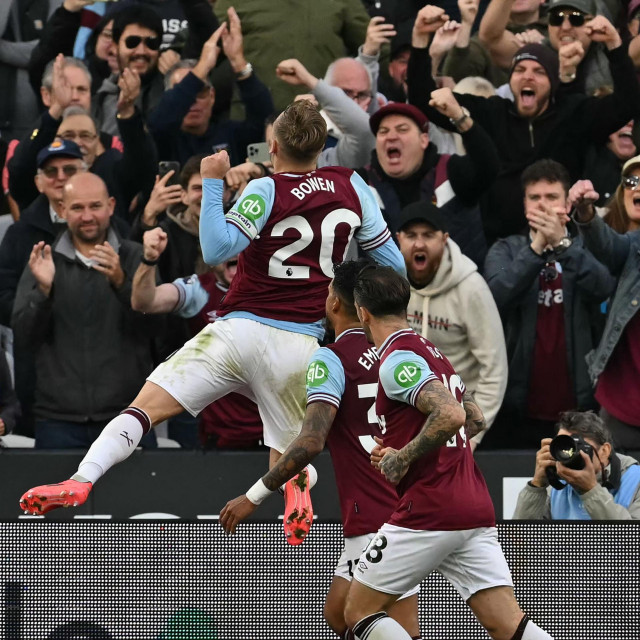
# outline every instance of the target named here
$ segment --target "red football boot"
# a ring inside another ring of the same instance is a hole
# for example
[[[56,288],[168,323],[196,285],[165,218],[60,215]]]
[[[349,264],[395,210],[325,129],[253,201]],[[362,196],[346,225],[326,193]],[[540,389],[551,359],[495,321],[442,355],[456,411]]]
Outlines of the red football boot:
[[[79,506],[86,501],[92,488],[92,483],[88,482],[81,482],[69,479],[61,483],[38,486],[27,491],[20,499],[20,506],[27,514],[34,515],[42,515],[56,508],[61,507]]]

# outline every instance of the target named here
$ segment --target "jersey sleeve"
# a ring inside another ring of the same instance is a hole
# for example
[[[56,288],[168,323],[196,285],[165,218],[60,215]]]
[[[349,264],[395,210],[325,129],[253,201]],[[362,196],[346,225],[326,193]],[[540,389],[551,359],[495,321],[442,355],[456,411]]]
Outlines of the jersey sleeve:
[[[192,275],[187,277],[175,279],[172,284],[177,287],[179,294],[179,300],[173,312],[176,315],[183,318],[191,318],[197,315],[204,307],[208,303],[209,294],[203,287],[197,275]]]
[[[380,382],[387,396],[391,399],[414,406],[421,389],[428,383],[438,379],[429,366],[425,359],[412,351],[399,351],[392,352],[381,364],[379,374]]]
[[[357,172],[353,172],[351,176],[351,183],[359,198],[362,212],[362,224],[356,233],[356,238],[360,246],[363,250],[368,251],[385,243],[391,236],[390,232],[380,210],[379,206],[372,191]]]
[[[373,192],[356,171],[351,175],[351,183],[359,198],[362,211],[362,224],[356,233],[356,240],[361,248],[372,256],[375,261],[384,266],[389,266],[402,275],[406,277],[406,268],[404,260],[392,237]]]
[[[311,357],[308,367],[306,380],[307,396],[307,405],[316,402],[324,402],[339,408],[345,388],[345,375],[343,366],[339,358],[329,349],[321,347]]]
[[[250,241],[254,240],[266,224],[272,209],[275,197],[275,183],[270,177],[252,180],[247,185],[240,198],[227,213],[225,217],[228,223],[233,225],[247,237]]]

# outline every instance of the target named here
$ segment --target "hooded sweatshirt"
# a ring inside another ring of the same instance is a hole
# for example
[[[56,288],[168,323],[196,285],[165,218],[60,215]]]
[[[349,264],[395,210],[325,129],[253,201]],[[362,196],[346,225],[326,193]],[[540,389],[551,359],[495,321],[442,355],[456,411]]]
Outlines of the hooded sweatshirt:
[[[502,402],[507,382],[507,356],[501,320],[492,295],[486,282],[478,272],[475,263],[463,254],[455,242],[448,238],[441,263],[432,281],[425,288],[417,289],[412,286],[408,312],[409,324],[414,330],[437,346],[449,360],[469,391],[475,395],[476,402],[484,414],[488,428],[493,422]],[[477,445],[486,431],[473,438]]]

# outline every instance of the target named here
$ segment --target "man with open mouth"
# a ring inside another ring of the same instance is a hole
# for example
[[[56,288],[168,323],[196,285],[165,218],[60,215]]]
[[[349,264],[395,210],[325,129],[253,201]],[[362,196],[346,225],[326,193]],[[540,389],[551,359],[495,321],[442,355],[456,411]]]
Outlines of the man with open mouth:
[[[453,130],[450,118],[459,117],[461,107],[468,109],[473,121],[486,129],[497,149],[501,164],[499,175],[480,202],[487,244],[519,232],[525,225],[520,175],[527,166],[542,158],[550,158],[566,166],[573,181],[584,177],[584,164],[588,147],[603,140],[629,122],[640,109],[640,86],[628,50],[617,31],[605,17],[599,15],[585,22],[586,32],[592,44],[599,43],[605,48],[613,80],[613,93],[600,97],[591,97],[572,90],[556,91],[561,82],[572,85],[574,79],[560,77],[562,71],[567,71],[566,60],[561,68],[554,50],[541,44],[529,44],[519,49],[513,59],[510,82],[514,100],[497,97],[485,98],[472,95],[454,93],[458,107],[455,112],[443,114],[430,103],[427,95],[410,95],[410,101],[421,109],[435,124]],[[431,60],[428,50],[432,35],[448,18],[441,8],[428,5],[419,12],[415,25],[409,77],[425,77],[428,90],[437,88],[431,76]]]

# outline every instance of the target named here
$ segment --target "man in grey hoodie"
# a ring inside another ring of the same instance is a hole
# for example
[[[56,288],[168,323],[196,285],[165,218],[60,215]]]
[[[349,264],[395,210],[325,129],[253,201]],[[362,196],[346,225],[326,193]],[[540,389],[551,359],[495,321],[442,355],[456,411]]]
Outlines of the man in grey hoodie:
[[[436,206],[427,202],[415,202],[404,208],[399,217],[397,239],[406,264],[411,293],[408,309],[409,324],[418,333],[433,342],[450,361],[476,399],[485,416],[488,428],[498,412],[505,392],[507,379],[507,356],[499,313],[488,286],[477,270],[475,263],[463,254],[457,244],[449,238],[445,218]],[[486,429],[471,440],[473,448],[479,443]]]

